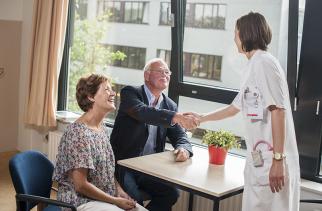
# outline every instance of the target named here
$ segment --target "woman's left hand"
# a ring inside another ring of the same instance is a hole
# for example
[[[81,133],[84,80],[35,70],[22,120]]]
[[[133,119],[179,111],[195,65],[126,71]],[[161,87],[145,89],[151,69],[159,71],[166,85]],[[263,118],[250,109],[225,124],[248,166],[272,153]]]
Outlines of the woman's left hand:
[[[122,186],[118,186],[117,189],[117,196],[123,198],[130,200],[134,200],[120,187]]]
[[[283,188],[284,184],[284,162],[283,160],[277,161],[278,160],[273,160],[272,166],[271,166],[269,174],[269,178],[270,186],[271,190],[273,193],[278,192]]]

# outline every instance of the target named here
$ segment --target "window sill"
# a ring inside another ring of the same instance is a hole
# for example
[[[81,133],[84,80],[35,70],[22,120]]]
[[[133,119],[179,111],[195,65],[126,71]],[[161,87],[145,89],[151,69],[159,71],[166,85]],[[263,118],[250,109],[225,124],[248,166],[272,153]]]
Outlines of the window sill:
[[[301,190],[306,190],[304,191],[310,192],[316,194],[322,195],[322,184],[320,183],[315,182],[304,179],[301,179]]]
[[[57,121],[61,122],[62,123],[69,124],[75,121],[76,119],[80,117],[80,114],[74,113],[75,112],[65,111],[57,111],[56,113],[56,117]]]
[[[81,114],[68,111],[56,111],[56,120],[60,123],[64,125],[67,125],[74,122],[76,120],[81,116]],[[105,117],[104,122],[108,127],[113,128],[113,126],[114,120],[113,120],[106,118]]]

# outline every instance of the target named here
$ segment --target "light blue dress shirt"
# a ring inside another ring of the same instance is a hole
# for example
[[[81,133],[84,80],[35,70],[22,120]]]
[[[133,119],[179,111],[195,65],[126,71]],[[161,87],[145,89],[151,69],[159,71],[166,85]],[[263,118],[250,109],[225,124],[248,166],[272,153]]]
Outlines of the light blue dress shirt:
[[[156,143],[157,135],[157,131],[158,127],[153,125],[148,125],[148,129],[149,133],[148,138],[143,150],[142,155],[146,155],[155,153]],[[145,84],[144,83],[144,88],[146,95],[148,99],[149,106],[153,107],[153,103],[156,99],[156,98]],[[161,108],[160,107],[161,102],[163,101],[163,97],[162,94],[161,94],[155,107],[157,109]]]

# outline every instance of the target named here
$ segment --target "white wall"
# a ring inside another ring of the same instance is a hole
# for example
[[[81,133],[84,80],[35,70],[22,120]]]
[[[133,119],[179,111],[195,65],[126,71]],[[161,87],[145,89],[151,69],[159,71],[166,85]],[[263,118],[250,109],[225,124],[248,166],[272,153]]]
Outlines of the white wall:
[[[4,69],[4,75],[1,79],[0,84],[0,138],[0,151],[11,151],[17,149],[18,125],[18,101],[19,89],[20,59],[20,49],[22,14],[22,0],[0,0],[0,63],[0,67]]]
[[[5,20],[12,20],[21,21],[22,19],[22,15],[23,1],[25,0],[0,0],[0,19]]]

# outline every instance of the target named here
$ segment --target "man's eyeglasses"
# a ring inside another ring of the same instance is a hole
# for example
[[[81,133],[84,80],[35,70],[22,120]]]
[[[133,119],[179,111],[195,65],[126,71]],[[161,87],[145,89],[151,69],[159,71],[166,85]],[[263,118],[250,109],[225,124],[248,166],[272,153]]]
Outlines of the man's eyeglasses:
[[[160,74],[163,74],[167,76],[169,76],[173,73],[169,70],[155,69],[151,69],[150,71],[156,72]]]

